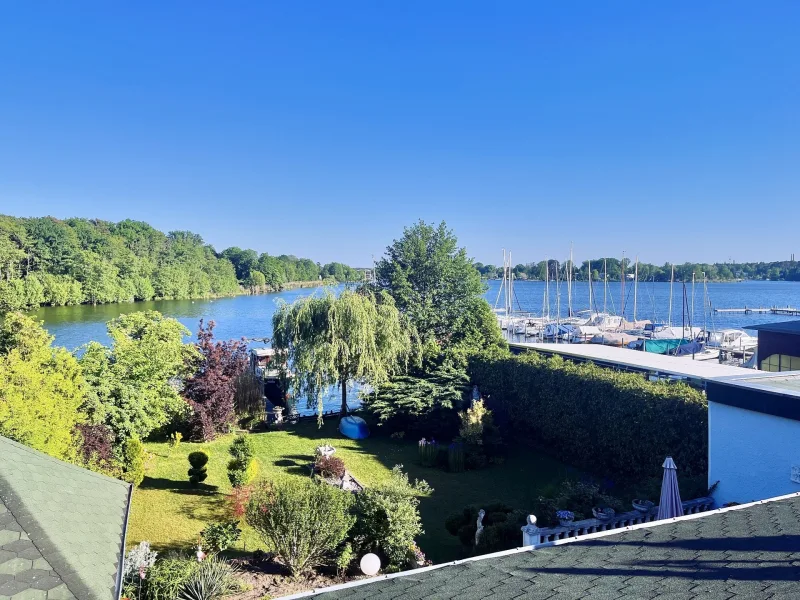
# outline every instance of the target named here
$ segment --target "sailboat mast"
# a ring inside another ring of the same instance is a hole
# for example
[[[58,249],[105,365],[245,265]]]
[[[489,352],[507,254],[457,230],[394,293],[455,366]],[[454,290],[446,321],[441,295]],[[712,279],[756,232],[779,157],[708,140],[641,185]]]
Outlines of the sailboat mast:
[[[671,265],[670,293],[669,298],[668,324],[671,328],[672,324],[673,295],[674,273],[674,265]]]
[[[589,294],[589,304],[590,318],[592,313],[593,308],[593,301],[592,282],[591,259],[588,262],[588,272]]]
[[[569,262],[567,273],[568,304],[568,317],[572,317],[572,272],[573,250],[573,246],[571,242]]]
[[[604,267],[604,277],[603,300],[603,312],[605,316],[607,313],[607,281],[608,283],[607,276],[607,260],[605,257],[603,261]]]
[[[508,282],[509,280],[508,289],[508,313],[510,316],[513,311],[513,278],[511,252],[509,249],[508,256]]]
[[[636,258],[635,268],[634,289],[633,321],[635,322],[637,319],[637,307],[638,285],[638,255]]]
[[[693,269],[692,278],[692,283],[691,302],[691,306],[690,319],[694,319],[695,315],[695,289],[696,275]]]
[[[623,250],[620,272],[621,274],[621,315],[624,320],[625,306],[625,280],[626,276],[625,261],[625,254]]]

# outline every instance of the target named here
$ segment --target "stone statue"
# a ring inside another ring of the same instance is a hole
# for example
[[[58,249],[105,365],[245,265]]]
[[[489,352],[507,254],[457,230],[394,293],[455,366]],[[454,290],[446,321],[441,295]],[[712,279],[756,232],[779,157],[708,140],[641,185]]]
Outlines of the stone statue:
[[[485,511],[481,508],[478,513],[477,526],[475,537],[475,546],[477,547],[481,535],[484,528],[482,522],[485,516]]]
[[[523,546],[529,546],[540,543],[540,537],[539,532],[540,530],[537,526],[537,520],[536,516],[531,514],[527,516],[527,524],[521,528],[523,535]]]

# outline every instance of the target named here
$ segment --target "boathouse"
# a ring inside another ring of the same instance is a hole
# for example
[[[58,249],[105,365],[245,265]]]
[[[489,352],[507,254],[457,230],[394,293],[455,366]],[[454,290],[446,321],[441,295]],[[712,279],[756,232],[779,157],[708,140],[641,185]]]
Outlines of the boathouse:
[[[800,320],[758,325],[747,328],[758,331],[758,368],[763,371],[779,372],[784,371],[795,371],[800,370]]]

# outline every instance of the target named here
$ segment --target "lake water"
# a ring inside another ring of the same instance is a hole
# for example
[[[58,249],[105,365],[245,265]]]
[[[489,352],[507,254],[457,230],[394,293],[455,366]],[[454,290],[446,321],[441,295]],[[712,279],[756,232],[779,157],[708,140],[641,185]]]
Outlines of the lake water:
[[[33,313],[55,337],[57,344],[73,350],[93,340],[109,344],[105,323],[120,315],[143,310],[156,310],[183,323],[194,334],[200,319],[216,321],[215,335],[220,339],[268,338],[272,335],[271,320],[279,301],[291,302],[299,297],[321,292],[322,288],[305,288],[271,294],[203,300],[176,300],[91,306],[45,307]],[[707,297],[713,308],[800,306],[800,282],[747,281],[736,283],[707,283]],[[670,283],[639,283],[635,315],[640,319],[667,321],[669,314]],[[745,328],[751,325],[793,319],[767,314],[712,313],[705,309],[705,321],[709,328]],[[514,308],[541,314],[544,300],[545,283],[520,281],[514,284],[515,297]],[[576,282],[573,287],[573,311],[589,309],[589,286],[587,282]],[[606,306],[609,312],[619,314],[622,301],[620,282],[609,282],[606,294]],[[704,294],[702,284],[696,284],[692,325],[704,326]],[[682,310],[683,286],[676,283],[673,288],[673,323],[680,324],[684,314]],[[633,319],[633,287],[631,283],[626,285],[624,316]],[[603,284],[593,283],[593,309],[603,310]],[[494,307],[500,287],[500,281],[489,281],[486,298]],[[555,284],[550,284],[550,313],[556,315],[557,293]],[[562,316],[567,315],[567,287],[562,282],[560,290]],[[691,313],[691,284],[686,285],[686,294]]]

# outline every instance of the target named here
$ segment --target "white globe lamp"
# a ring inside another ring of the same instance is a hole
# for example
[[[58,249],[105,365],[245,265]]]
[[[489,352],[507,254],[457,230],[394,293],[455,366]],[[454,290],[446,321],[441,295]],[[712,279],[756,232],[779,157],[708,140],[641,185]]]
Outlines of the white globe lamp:
[[[368,553],[363,556],[360,562],[361,571],[368,576],[374,576],[380,571],[380,558],[375,553]]]

